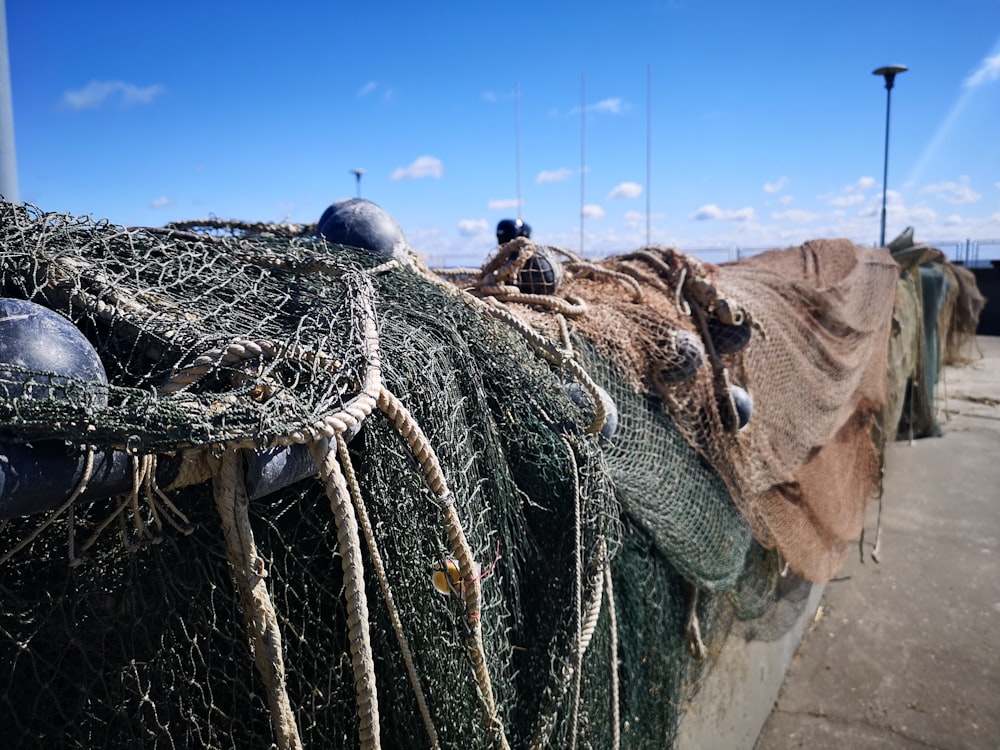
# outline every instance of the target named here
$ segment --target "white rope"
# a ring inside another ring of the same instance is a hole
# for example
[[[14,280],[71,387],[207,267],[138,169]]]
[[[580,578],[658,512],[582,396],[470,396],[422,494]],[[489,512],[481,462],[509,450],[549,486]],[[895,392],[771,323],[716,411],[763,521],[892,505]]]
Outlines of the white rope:
[[[374,571],[380,586],[394,632],[396,636],[423,723],[433,750],[438,750],[440,744],[409,644],[404,631],[399,611],[397,607],[375,535],[350,457],[345,439],[339,433],[336,438],[338,456],[342,466],[347,484],[368,549]]]
[[[265,583],[267,572],[263,559],[258,556],[248,512],[249,501],[242,472],[242,457],[237,449],[229,447],[216,462],[216,473],[213,479],[213,492],[226,543],[227,553],[240,597],[256,665],[266,688],[276,746],[280,750],[301,750],[302,745],[286,688],[282,641],[275,610]]]
[[[342,565],[352,666],[354,674],[357,708],[359,720],[359,745],[362,750],[377,750],[380,746],[379,714],[367,601],[360,541],[357,522],[346,481],[336,458],[335,448],[324,440],[310,444],[309,448],[324,483],[337,529],[338,545]]]

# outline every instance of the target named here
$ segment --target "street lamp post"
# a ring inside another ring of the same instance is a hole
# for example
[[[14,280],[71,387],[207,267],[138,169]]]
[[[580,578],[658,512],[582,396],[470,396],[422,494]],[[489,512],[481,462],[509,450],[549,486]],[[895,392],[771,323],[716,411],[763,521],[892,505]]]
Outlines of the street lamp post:
[[[357,197],[360,198],[361,196],[361,180],[362,176],[365,172],[365,170],[361,168],[357,168],[348,171],[356,176]]]
[[[893,87],[895,76],[908,70],[907,66],[897,65],[892,65],[879,68],[873,71],[873,75],[879,75],[884,77],[887,94],[886,107],[885,136],[883,182],[883,189],[881,218],[880,247],[885,247],[886,209],[887,185],[890,114],[891,92]]]

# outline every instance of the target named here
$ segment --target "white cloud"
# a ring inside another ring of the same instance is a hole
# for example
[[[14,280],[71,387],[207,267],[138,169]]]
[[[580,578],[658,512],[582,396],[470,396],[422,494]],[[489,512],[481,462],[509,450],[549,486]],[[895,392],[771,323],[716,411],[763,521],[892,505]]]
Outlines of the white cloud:
[[[537,184],[541,184],[564,181],[574,174],[574,170],[567,168],[562,168],[552,171],[543,171],[538,174],[535,179]]]
[[[161,196],[151,201],[151,208],[162,208],[170,206],[174,204],[174,200],[166,196]]]
[[[596,112],[604,112],[614,114],[620,114],[624,109],[623,101],[619,98],[608,98],[588,106],[588,110]]]
[[[782,221],[796,223],[806,223],[814,221],[821,216],[815,213],[796,209],[791,209],[784,211],[771,213],[771,218],[777,221]]]
[[[906,223],[918,227],[927,227],[934,223],[937,219],[937,213],[932,209],[926,206],[918,206],[911,209],[904,209],[907,217]]]
[[[623,217],[626,222],[634,222],[645,221],[647,215],[645,212],[635,211],[626,211],[623,216]],[[650,214],[649,213],[649,218],[654,219],[662,219],[665,214],[655,212]]]
[[[120,81],[92,81],[82,88],[74,91],[65,91],[59,104],[62,108],[74,111],[80,111],[88,109],[96,109],[108,101],[116,99],[121,107],[128,107],[140,104],[149,104],[166,89],[161,85],[155,84],[150,86],[142,87]]]
[[[482,96],[483,100],[489,103],[498,103],[504,101],[512,100],[514,97],[514,92],[496,92],[491,90],[483,92]]]
[[[1000,53],[991,57],[984,58],[977,69],[964,80],[963,86],[969,88],[975,87],[996,80],[1000,77]]]
[[[601,218],[605,216],[605,212],[601,206],[596,204],[587,204],[582,207],[581,213],[584,218],[595,219]]]
[[[867,176],[862,176],[858,181],[851,185],[844,187],[839,194],[827,194],[819,197],[828,201],[831,205],[843,207],[855,205],[864,201],[864,192],[875,186],[876,182],[874,178]]]
[[[395,96],[395,90],[389,86],[381,84],[378,81],[370,80],[361,87],[356,94],[356,98],[360,99],[365,98],[375,93],[376,91],[381,90],[381,99],[384,101],[391,101]]]
[[[788,181],[786,177],[782,176],[774,183],[765,183],[763,187],[764,191],[769,194],[773,194],[778,192],[786,185]]]
[[[845,207],[861,203],[865,200],[865,196],[860,193],[852,193],[834,197],[829,200],[829,204],[840,207]]]
[[[586,106],[586,111],[594,113],[622,114],[628,108],[621,98],[608,98]],[[578,106],[570,110],[570,115],[579,115],[582,109]]]
[[[926,186],[921,190],[921,194],[927,194],[936,195],[947,202],[957,204],[973,203],[981,199],[981,195],[970,187],[968,176],[962,175],[958,182],[952,181],[947,181]]]
[[[790,205],[794,200],[793,196],[786,195],[779,198],[778,197],[778,201],[781,205],[786,206]]]
[[[638,198],[642,193],[642,186],[634,182],[624,182],[613,188],[606,198],[608,200],[613,200],[621,198]]]
[[[711,220],[722,220],[740,222],[751,221],[755,219],[755,213],[752,207],[745,207],[737,210],[727,209],[723,209],[714,204],[706,204],[693,213],[689,218],[700,221]]]
[[[484,220],[467,220],[460,220],[458,224],[458,233],[464,237],[474,237],[486,233],[489,229],[488,223]]]
[[[397,181],[405,179],[417,179],[427,177],[432,177],[439,180],[443,174],[443,164],[441,160],[435,157],[429,156],[420,156],[410,166],[397,168],[390,174],[390,180]]]
[[[891,189],[886,191],[886,201],[887,213],[891,213],[895,210],[899,215],[903,210],[903,202],[901,194],[897,191]],[[863,218],[880,216],[881,210],[881,196],[876,196],[870,201],[868,206],[857,213],[858,216]]]
[[[489,201],[487,206],[489,210],[500,210],[513,208],[517,208],[520,204],[519,199],[494,199]]]

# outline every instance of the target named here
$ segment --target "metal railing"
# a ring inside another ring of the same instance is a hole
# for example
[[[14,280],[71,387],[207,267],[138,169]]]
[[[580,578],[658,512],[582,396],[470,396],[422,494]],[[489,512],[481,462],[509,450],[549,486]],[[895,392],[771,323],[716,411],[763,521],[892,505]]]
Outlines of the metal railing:
[[[920,243],[941,250],[951,262],[972,268],[992,265],[1000,265],[1000,239],[966,239],[964,240],[940,240]],[[729,262],[754,255],[774,248],[773,247],[740,247],[722,248],[718,247],[700,248],[683,248],[683,251],[704,261],[714,263]]]
[[[972,268],[994,264],[1000,264],[1000,239],[967,239],[963,241],[933,242],[927,244],[942,250],[952,262]]]
[[[951,262],[971,268],[994,264],[1000,266],[1000,239],[975,239],[953,240],[932,241],[921,243],[941,250]],[[706,262],[716,264],[730,262],[761,253],[775,248],[775,246],[745,247],[715,247],[698,248],[679,248],[684,252]],[[433,268],[456,267],[478,267],[483,263],[486,253],[462,253],[449,256],[440,255],[431,257],[427,263]]]

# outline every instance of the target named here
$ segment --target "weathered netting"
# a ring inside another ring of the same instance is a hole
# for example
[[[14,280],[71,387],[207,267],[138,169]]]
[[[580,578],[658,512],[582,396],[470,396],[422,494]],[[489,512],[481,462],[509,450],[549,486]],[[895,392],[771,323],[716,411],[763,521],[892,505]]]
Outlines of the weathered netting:
[[[890,244],[893,256],[901,268],[889,355],[890,390],[885,423],[888,427],[890,440],[897,432],[890,426],[898,425],[898,438],[910,439],[941,435],[934,392],[944,365],[961,366],[981,356],[976,345],[975,334],[985,302],[971,271],[949,262],[940,250],[924,245],[914,244],[911,233],[902,235]]]
[[[111,384],[69,382],[41,397],[53,373],[5,370],[0,387],[0,446],[73,445],[81,467],[46,511],[0,521],[0,657],[7,666],[0,693],[0,744],[12,747],[669,747],[683,712],[733,621],[764,615],[781,596],[778,555],[759,546],[732,495],[737,474],[691,432],[685,414],[708,414],[727,449],[744,438],[721,431],[714,395],[698,406],[713,377],[699,372],[688,397],[647,387],[594,321],[624,305],[666,337],[676,320],[696,337],[690,318],[677,319],[677,286],[579,262],[570,276],[602,287],[610,302],[549,294],[525,297],[500,278],[479,300],[421,269],[310,238],[303,231],[198,222],[183,228],[132,228],[0,203],[0,294],[34,301],[73,321],[99,352]],[[271,456],[310,459],[309,470],[259,496],[251,492],[253,470]],[[124,457],[128,489],[102,496],[103,472],[114,456]],[[599,435],[608,408],[596,385],[617,405],[617,431]],[[42,385],[29,399],[15,394],[25,378]],[[762,417],[764,383],[747,377]],[[432,581],[444,570],[453,590],[439,594]],[[749,350],[733,373],[753,372]],[[770,337],[768,314],[755,312]]]
[[[563,297],[587,313],[575,313],[574,324],[604,357],[620,366],[632,388],[658,397],[681,434],[718,471],[758,542],[778,550],[796,572],[813,581],[827,581],[841,566],[850,541],[858,536],[881,468],[874,435],[875,419],[887,401],[887,348],[899,269],[887,251],[865,248],[843,240],[821,240],[719,266],[706,265],[669,248],[648,248],[596,264],[570,261],[577,272],[563,287]],[[737,417],[728,393],[730,384],[742,385],[755,399],[754,416],[745,428],[737,430]],[[493,282],[504,275],[496,271],[473,287],[481,293],[496,294]],[[691,355],[693,336],[705,344],[704,354]],[[705,366],[691,368],[692,361],[704,359]],[[744,349],[737,343],[752,330]],[[502,297],[524,302],[507,292]],[[524,250],[514,256],[523,263]]]
[[[942,365],[961,366],[982,357],[977,347],[975,336],[981,314],[987,300],[979,290],[973,272],[961,266],[944,261],[940,263],[941,272],[949,279],[949,287],[948,297],[942,307],[939,326],[943,338]]]

